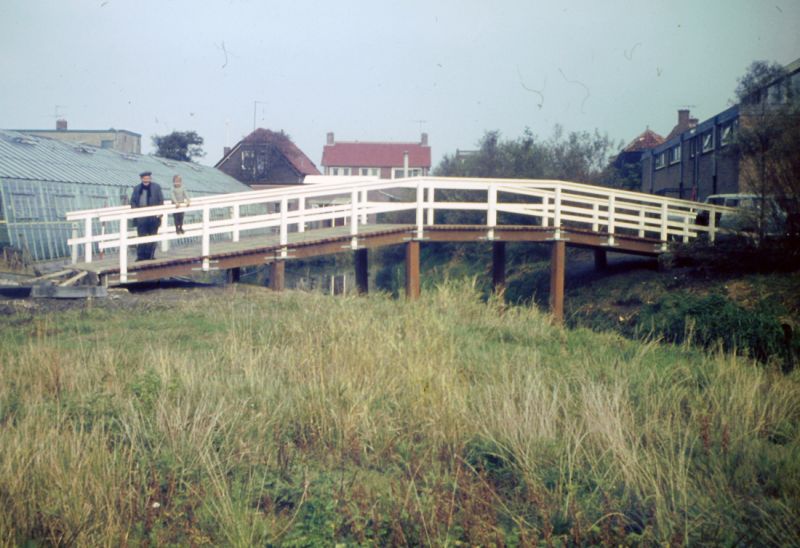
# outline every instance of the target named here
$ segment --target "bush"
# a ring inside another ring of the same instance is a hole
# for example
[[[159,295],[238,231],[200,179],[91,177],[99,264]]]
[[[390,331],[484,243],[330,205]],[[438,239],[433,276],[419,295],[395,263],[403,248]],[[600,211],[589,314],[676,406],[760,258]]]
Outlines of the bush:
[[[772,356],[784,356],[787,351],[783,330],[780,323],[774,315],[764,310],[748,310],[738,305],[721,295],[715,294],[701,297],[682,294],[669,294],[653,304],[645,306],[642,310],[637,323],[637,330],[641,333],[649,333],[662,336],[669,341],[677,343],[688,341],[707,347],[720,343],[726,351],[735,350],[765,362]]]

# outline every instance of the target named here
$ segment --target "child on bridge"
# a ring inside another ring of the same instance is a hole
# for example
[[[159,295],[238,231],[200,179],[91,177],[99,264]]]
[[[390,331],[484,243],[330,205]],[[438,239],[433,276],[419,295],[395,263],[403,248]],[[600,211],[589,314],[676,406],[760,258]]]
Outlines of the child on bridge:
[[[174,175],[173,180],[172,201],[176,208],[180,208],[182,206],[189,206],[190,202],[188,194],[182,184],[182,177],[179,175]],[[183,228],[184,212],[176,212],[174,215],[174,222],[177,234],[183,234],[184,232]]]

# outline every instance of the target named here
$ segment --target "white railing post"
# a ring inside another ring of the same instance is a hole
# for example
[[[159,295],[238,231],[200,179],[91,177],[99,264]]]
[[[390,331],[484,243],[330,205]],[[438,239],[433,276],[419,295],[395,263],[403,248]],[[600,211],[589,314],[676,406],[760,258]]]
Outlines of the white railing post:
[[[427,214],[426,225],[430,226],[434,225],[435,217],[435,210],[433,206],[435,202],[435,190],[433,185],[428,187],[427,196]]]
[[[72,264],[76,264],[78,261],[78,257],[79,253],[77,240],[78,238],[78,232],[77,223],[73,222],[72,229],[72,238],[73,242],[71,252],[71,256]]]
[[[661,206],[661,229],[660,238],[662,242],[662,250],[666,251],[667,247],[668,237],[668,206],[666,202],[663,202]]]
[[[233,225],[233,229],[232,238],[233,242],[239,242],[240,238],[240,204],[237,203],[233,205],[232,217]]]
[[[489,228],[487,235],[488,240],[493,240],[495,233],[494,229],[497,224],[497,185],[490,183],[487,194],[487,225]]]
[[[202,229],[201,244],[202,266],[202,271],[209,271],[210,267],[209,257],[210,253],[210,206],[205,206],[202,211]]]
[[[639,225],[638,236],[642,239],[645,235],[645,211],[644,209],[640,209],[639,214]]]
[[[287,244],[288,246],[288,199],[285,197],[280,200],[280,219],[279,240],[279,244],[281,247],[280,254],[281,258],[286,258],[288,255]]]
[[[367,206],[368,202],[368,192],[369,191],[365,190],[360,191],[361,215],[360,224],[366,225],[368,222]]]
[[[615,245],[614,237],[615,229],[615,195],[611,194],[609,197],[608,206],[608,245],[611,246]]]
[[[592,218],[592,232],[599,232],[599,203],[595,202],[593,205]]]
[[[161,222],[159,228],[157,232],[160,236],[166,233],[168,220],[168,215],[169,214],[165,213],[161,215]],[[165,253],[169,251],[169,240],[165,239],[161,241],[160,250]]]
[[[561,239],[561,185],[556,185],[555,190],[554,213],[554,229],[555,227],[554,239],[559,240]]]
[[[299,217],[298,224],[298,232],[302,233],[305,232],[305,219],[306,201],[304,196],[300,196],[298,200],[298,213]]]
[[[542,198],[542,227],[548,227],[549,225],[548,211],[549,207],[549,198],[546,194]]]
[[[682,217],[683,229],[683,243],[688,243],[689,241],[689,222],[688,215],[684,214]]]
[[[92,262],[92,217],[90,216],[85,219],[84,228],[84,260],[87,264]]]
[[[424,202],[424,187],[422,183],[417,183],[416,196],[416,214],[417,236],[418,240],[423,238],[423,226],[424,216],[423,212]]]
[[[128,218],[124,214],[120,220],[120,236],[119,257],[120,279],[120,283],[127,283],[128,249]]]
[[[709,211],[709,239],[711,243],[715,242],[716,228],[716,215],[713,209]]]
[[[359,218],[358,206],[359,190],[351,190],[351,197],[350,233],[351,237],[351,248],[355,250],[358,246],[357,241]]]

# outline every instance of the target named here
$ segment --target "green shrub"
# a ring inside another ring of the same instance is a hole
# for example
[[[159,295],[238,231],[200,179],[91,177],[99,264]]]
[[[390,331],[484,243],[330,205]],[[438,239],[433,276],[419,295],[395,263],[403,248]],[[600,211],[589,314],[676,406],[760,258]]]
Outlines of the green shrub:
[[[751,310],[745,309],[721,295],[716,294],[700,297],[682,294],[669,294],[653,304],[645,306],[640,313],[636,327],[637,332],[660,336],[671,342],[680,343],[687,341],[707,347],[720,343],[725,351],[735,350],[765,362],[772,356],[783,356],[787,351],[782,328],[775,315],[761,309]]]

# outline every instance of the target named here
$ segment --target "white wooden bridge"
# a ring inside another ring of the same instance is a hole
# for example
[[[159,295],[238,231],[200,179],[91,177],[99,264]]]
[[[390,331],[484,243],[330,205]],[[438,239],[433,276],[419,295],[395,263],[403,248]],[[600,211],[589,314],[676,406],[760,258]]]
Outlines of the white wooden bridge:
[[[419,295],[419,243],[429,241],[493,241],[493,275],[496,286],[504,283],[505,241],[549,242],[552,246],[551,306],[557,318],[562,315],[565,251],[566,245],[654,256],[667,251],[670,241],[688,242],[702,236],[713,242],[721,230],[714,224],[718,214],[730,208],[616,189],[557,180],[529,180],[420,177],[390,180],[343,178],[329,182],[192,199],[190,206],[178,209],[172,204],[147,208],[115,207],[67,213],[67,219],[74,222],[73,237],[69,239],[74,268],[89,273],[89,278],[105,286],[222,269],[230,271],[235,279],[241,266],[272,264],[271,284],[276,290],[283,287],[283,268],[286,260],[354,250],[357,284],[362,291],[367,291],[367,249],[385,245],[406,244],[406,292],[411,299]],[[159,234],[139,238],[128,222],[146,216],[162,216]],[[129,258],[138,244],[158,243],[160,248],[155,260],[134,262]],[[177,234],[169,218],[177,211],[185,212],[184,234]],[[694,222],[700,211],[708,211],[709,226],[700,226]]]

